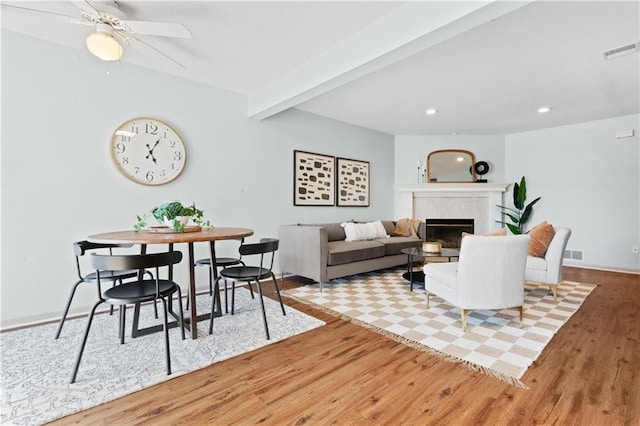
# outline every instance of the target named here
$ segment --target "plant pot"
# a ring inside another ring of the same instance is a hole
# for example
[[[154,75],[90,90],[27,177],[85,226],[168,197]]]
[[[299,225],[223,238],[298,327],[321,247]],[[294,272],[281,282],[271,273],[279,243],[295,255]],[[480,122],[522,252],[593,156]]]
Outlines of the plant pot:
[[[188,216],[176,216],[175,219],[181,224],[183,228],[186,226],[189,221],[190,217]],[[172,229],[175,229],[174,224],[174,219],[168,219],[165,215],[164,220],[164,225],[165,225]]]

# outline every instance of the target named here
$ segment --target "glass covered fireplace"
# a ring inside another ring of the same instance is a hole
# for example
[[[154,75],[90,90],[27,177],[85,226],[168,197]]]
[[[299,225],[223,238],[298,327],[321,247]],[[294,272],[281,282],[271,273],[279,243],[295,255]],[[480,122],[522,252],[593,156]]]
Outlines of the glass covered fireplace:
[[[426,218],[426,241],[436,241],[440,242],[443,248],[450,248],[459,249],[461,244],[462,232],[474,233],[474,219],[432,219]]]

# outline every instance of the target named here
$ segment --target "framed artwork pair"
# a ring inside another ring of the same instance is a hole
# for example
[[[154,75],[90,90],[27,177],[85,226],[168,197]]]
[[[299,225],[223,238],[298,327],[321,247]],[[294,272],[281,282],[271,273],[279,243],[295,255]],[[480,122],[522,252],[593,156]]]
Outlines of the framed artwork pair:
[[[370,166],[369,162],[331,156],[303,151],[294,150],[294,206],[326,206],[353,207],[368,207],[370,195],[369,187],[370,179]]]

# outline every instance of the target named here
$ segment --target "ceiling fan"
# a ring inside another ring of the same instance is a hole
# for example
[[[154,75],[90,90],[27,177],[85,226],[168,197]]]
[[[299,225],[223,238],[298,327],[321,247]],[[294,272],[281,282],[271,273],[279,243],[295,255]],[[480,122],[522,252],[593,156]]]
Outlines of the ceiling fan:
[[[79,17],[71,16],[49,11],[2,3],[2,6],[27,12],[52,15],[65,19],[74,24],[86,25],[95,27],[95,31],[88,36],[86,40],[87,48],[92,54],[105,61],[117,61],[122,57],[123,48],[117,39],[121,40],[126,45],[131,45],[134,40],[143,44],[169,59],[184,69],[184,65],[138,37],[144,35],[185,38],[191,38],[191,32],[182,24],[174,23],[128,20],[120,9],[117,2],[113,0],[89,2],[88,0],[71,0],[79,9]]]

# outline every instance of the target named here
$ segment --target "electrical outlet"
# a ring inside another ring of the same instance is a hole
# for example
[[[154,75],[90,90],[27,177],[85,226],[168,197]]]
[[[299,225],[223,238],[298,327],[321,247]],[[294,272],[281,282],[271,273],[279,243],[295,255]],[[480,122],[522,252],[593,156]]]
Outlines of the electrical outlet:
[[[638,254],[639,252],[639,246],[637,245],[633,245],[631,248],[631,252],[635,254]]]

